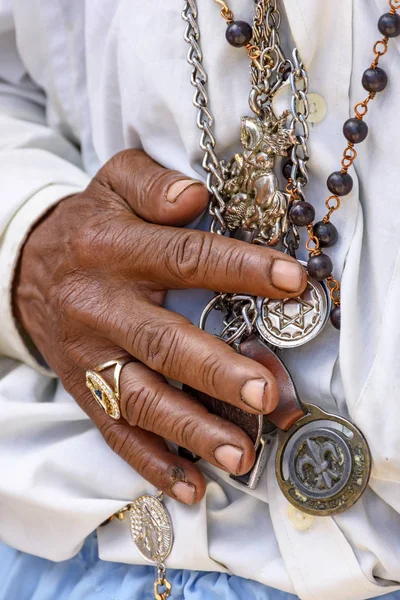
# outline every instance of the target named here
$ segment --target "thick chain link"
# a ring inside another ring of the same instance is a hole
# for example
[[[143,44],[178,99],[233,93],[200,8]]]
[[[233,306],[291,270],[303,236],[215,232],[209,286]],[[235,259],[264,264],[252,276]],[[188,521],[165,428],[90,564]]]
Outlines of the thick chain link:
[[[221,194],[225,178],[223,164],[218,158],[215,152],[216,141],[213,131],[214,119],[209,106],[209,99],[207,91],[207,74],[203,66],[203,57],[200,42],[200,33],[197,20],[198,14],[196,0],[186,0],[182,16],[187,25],[184,38],[189,45],[187,59],[192,68],[191,81],[192,85],[195,89],[193,103],[198,110],[197,125],[201,132],[200,146],[204,153],[202,166],[207,174],[207,186],[211,196],[209,212],[212,217],[211,232],[223,235],[227,229],[224,221],[225,203]]]
[[[170,583],[166,578],[166,569],[163,563],[160,563],[157,567],[157,578],[154,584],[154,596],[155,600],[166,600],[170,597],[171,593],[172,587]]]
[[[292,93],[291,104],[291,112],[292,116],[290,126],[294,130],[296,142],[292,147],[291,156],[292,165],[291,176],[288,187],[293,202],[305,200],[304,187],[309,183],[309,177],[307,169],[307,165],[309,158],[309,150],[308,145],[309,133],[309,129],[307,121],[310,110],[308,98],[309,85],[307,72],[305,70],[297,49],[298,48],[294,48],[292,55],[291,67],[289,79]],[[291,224],[282,241],[286,251],[294,257],[300,243],[300,236],[297,227]]]
[[[252,44],[247,48],[251,61],[250,70],[252,87],[249,99],[250,109],[261,118],[266,118],[273,96],[282,85],[289,73],[292,96],[291,106],[292,118],[290,125],[296,134],[296,143],[293,147],[291,157],[293,164],[291,182],[293,200],[304,199],[304,187],[308,182],[307,163],[309,159],[308,142],[309,132],[307,120],[309,114],[308,91],[308,78],[296,48],[293,52],[292,61],[286,58],[281,46],[279,32],[281,17],[278,6],[278,0],[256,0]],[[225,163],[219,159],[216,153],[216,139],[213,131],[214,118],[210,108],[207,86],[208,77],[203,65],[203,56],[201,48],[197,4],[196,0],[185,0],[185,6],[181,16],[187,24],[184,37],[189,46],[187,59],[192,68],[191,82],[195,90],[193,101],[194,105],[198,110],[197,125],[201,132],[200,146],[204,153],[203,167],[207,175],[207,186],[211,196],[209,212],[212,217],[211,232],[224,235],[227,229],[224,218],[225,204],[222,192],[226,175]],[[285,248],[293,254],[299,245],[299,234],[293,225],[286,234],[283,241]]]
[[[253,25],[253,44],[249,50],[249,55],[252,60],[250,67],[252,89],[249,101],[250,107],[254,113],[262,118],[266,116],[266,111],[275,93],[282,85],[285,75],[285,67],[289,66],[282,49],[279,36],[279,30],[281,18],[277,4],[277,0],[256,0],[256,4]]]
[[[307,163],[309,159],[309,151],[308,147],[309,131],[307,120],[309,116],[309,104],[308,97],[309,85],[307,72],[305,70],[296,47],[292,56],[292,67],[290,75],[290,82],[292,93],[291,107],[292,119],[290,126],[292,127],[296,134],[297,143],[292,147],[291,159],[293,164],[291,178],[293,187],[299,199],[305,199],[303,189],[307,184],[309,180],[307,169]]]

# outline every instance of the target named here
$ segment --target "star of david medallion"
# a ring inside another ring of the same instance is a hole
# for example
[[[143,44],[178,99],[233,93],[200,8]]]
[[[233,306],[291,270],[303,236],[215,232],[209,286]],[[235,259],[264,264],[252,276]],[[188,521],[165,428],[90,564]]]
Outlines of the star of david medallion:
[[[279,485],[287,500],[302,512],[318,516],[332,516],[348,510],[361,496],[370,480],[371,458],[367,442],[359,430],[351,423],[341,417],[331,415],[316,406],[306,404],[307,414],[293,425],[287,432],[281,431],[279,435],[279,446],[276,459],[276,470]]]
[[[288,348],[300,346],[310,341],[318,335],[327,322],[331,309],[331,299],[324,284],[308,276],[307,288],[300,297],[277,300],[264,298],[257,298],[258,317],[256,323],[257,330],[265,341],[279,348]]]
[[[135,500],[132,504],[129,511],[131,534],[133,541],[142,557],[151,562],[157,563],[163,563],[170,553],[173,545],[173,531],[170,517],[166,509],[161,501],[157,497],[149,495],[143,495]]]

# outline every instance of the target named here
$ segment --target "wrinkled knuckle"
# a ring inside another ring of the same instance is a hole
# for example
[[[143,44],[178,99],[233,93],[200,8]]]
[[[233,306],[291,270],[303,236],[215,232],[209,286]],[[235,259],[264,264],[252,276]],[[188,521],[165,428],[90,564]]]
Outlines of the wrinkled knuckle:
[[[178,365],[181,359],[181,354],[179,351],[181,344],[181,330],[182,326],[178,327],[172,323],[166,323],[161,325],[152,321],[146,320],[136,327],[133,336],[132,345],[134,349],[133,355],[142,357],[142,361],[144,362],[154,370],[160,372],[168,371],[172,364]]]
[[[118,176],[120,172],[124,169],[128,159],[128,148],[120,151],[110,158],[100,170],[96,177],[96,179],[100,181],[103,184],[109,185],[113,188],[113,182]]]
[[[138,472],[138,474],[155,485],[156,478],[157,474],[152,471],[154,471],[153,460],[150,452],[144,447],[139,447],[135,449],[134,455],[132,458],[132,462],[136,471]]]
[[[217,394],[217,389],[221,387],[220,382],[225,380],[225,375],[226,375],[224,367],[220,357],[212,353],[206,357],[202,363],[202,368],[201,375],[204,388],[211,394]]]
[[[157,390],[151,388],[144,384],[142,385],[134,384],[130,386],[128,381],[126,385],[129,390],[123,408],[126,420],[133,426],[138,426],[147,430],[151,429],[152,424],[156,416],[157,408],[161,399],[161,393]]]
[[[177,417],[172,423],[171,427],[174,438],[180,446],[189,449],[193,447],[193,442],[195,438],[198,431],[198,421],[193,415],[193,417],[186,415],[182,417]]]
[[[167,255],[171,269],[178,273],[183,282],[189,282],[197,273],[200,269],[205,267],[208,263],[212,254],[212,241],[205,234],[189,232],[180,232],[177,235],[172,237],[169,243],[170,247],[170,251]]]
[[[231,276],[237,277],[237,275],[242,273],[245,267],[245,263],[246,255],[242,248],[240,248],[235,245],[235,246],[231,248],[225,253],[224,260],[225,273],[228,277]]]
[[[106,164],[102,168],[96,176],[97,181],[106,187],[117,193],[120,187],[120,183],[121,179],[131,177],[132,171],[136,161],[142,156],[144,155],[143,150],[125,149],[120,151],[110,158]]]

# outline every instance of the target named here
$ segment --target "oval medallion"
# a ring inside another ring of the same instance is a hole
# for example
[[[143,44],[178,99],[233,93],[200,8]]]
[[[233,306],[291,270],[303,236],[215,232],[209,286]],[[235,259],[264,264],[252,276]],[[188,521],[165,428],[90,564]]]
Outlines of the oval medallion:
[[[257,330],[264,340],[275,347],[282,348],[288,348],[300,346],[308,342],[317,336],[326,324],[331,310],[331,299],[324,285],[308,275],[308,284],[303,294],[299,297],[276,300],[265,298],[257,298],[258,315],[256,323]]]
[[[279,435],[279,445],[276,460],[276,471],[279,485],[287,500],[297,508],[306,513],[318,516],[332,516],[348,510],[361,496],[369,481],[371,462],[369,447],[361,432],[350,422],[340,417],[329,414],[316,406],[305,404],[308,413],[294,424],[287,432],[281,431]]]
[[[149,495],[143,495],[134,501],[129,509],[130,518],[131,536],[140,554],[147,560],[158,564],[164,562],[170,553],[173,545],[173,533],[172,524],[168,513],[161,501],[156,497]]]

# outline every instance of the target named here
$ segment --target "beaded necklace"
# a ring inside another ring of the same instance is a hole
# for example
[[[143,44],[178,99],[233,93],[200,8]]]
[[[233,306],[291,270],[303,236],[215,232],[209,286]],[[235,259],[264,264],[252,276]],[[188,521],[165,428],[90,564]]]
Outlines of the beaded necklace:
[[[198,111],[197,125],[201,132],[200,146],[204,154],[203,166],[207,174],[207,185],[211,195],[209,210],[212,219],[210,231],[218,235],[228,235],[253,244],[276,247],[294,256],[300,244],[299,228],[306,227],[308,234],[307,288],[300,297],[277,301],[243,295],[219,293],[208,303],[201,316],[199,326],[205,330],[209,316],[215,308],[223,313],[223,325],[219,337],[238,351],[265,365],[271,365],[285,379],[287,372],[275,353],[273,360],[270,353],[282,348],[294,348],[308,342],[321,332],[330,316],[333,326],[340,330],[340,284],[332,275],[333,265],[330,257],[322,250],[335,244],[339,235],[330,218],[340,206],[340,198],[351,191],[353,183],[349,170],[357,156],[354,146],[367,138],[368,127],[364,120],[370,101],[386,87],[387,75],[378,65],[380,58],[387,52],[389,39],[400,34],[399,0],[389,0],[390,11],[379,18],[378,29],[384,37],[374,44],[374,59],[361,80],[369,96],[354,107],[355,115],[344,122],[343,133],[348,142],[341,163],[342,169],[329,175],[327,183],[330,194],[325,202],[327,213],[321,222],[315,223],[315,209],[305,198],[305,188],[309,180],[307,168],[309,127],[308,76],[296,47],[292,50],[290,59],[285,56],[279,39],[280,17],[278,0],[256,0],[253,25],[237,20],[225,0],[214,0],[221,8],[221,14],[227,23],[226,40],[232,46],[246,49],[250,62],[250,87],[249,104],[254,116],[242,117],[240,134],[243,150],[228,162],[219,159],[215,151],[214,121],[207,92],[207,74],[204,68],[196,0],[186,0],[182,16],[187,25],[184,38],[189,45],[188,62],[192,68],[191,82],[195,90],[194,105]],[[240,482],[254,489],[258,482],[275,434],[271,424],[278,428],[278,450],[276,458],[276,475],[281,489],[288,501],[304,512],[320,516],[337,514],[349,508],[360,498],[368,483],[371,461],[369,448],[361,433],[352,423],[299,400],[295,392],[282,400],[277,410],[259,421],[255,445],[257,458],[253,471]],[[280,115],[275,115],[272,106],[273,97],[288,80],[292,94],[290,107]],[[207,398],[192,389],[186,390],[217,414],[226,415],[229,407],[218,408],[219,400]],[[281,191],[274,170],[277,156],[288,157],[281,167],[288,182],[285,190]],[[232,420],[244,428],[248,418],[232,415]]]
[[[334,327],[340,330],[340,283],[332,277],[333,264],[329,256],[321,249],[333,246],[338,240],[338,232],[331,220],[333,213],[340,208],[340,197],[348,195],[353,189],[353,180],[348,171],[358,156],[354,146],[364,141],[368,135],[368,126],[363,119],[367,113],[369,104],[377,94],[386,88],[388,81],[387,73],[378,65],[381,58],[387,53],[389,39],[400,35],[400,17],[397,12],[400,7],[400,0],[389,0],[389,11],[379,18],[377,26],[383,38],[375,42],[373,48],[374,58],[370,66],[362,75],[362,85],[369,93],[366,99],[356,104],[354,108],[355,116],[347,119],[343,126],[343,133],[348,142],[341,159],[341,170],[331,173],[327,180],[327,186],[331,195],[324,201],[328,211],[322,221],[315,223],[315,209],[311,204],[302,199],[293,183],[296,167],[290,158],[282,163],[282,172],[288,183],[286,190],[291,194],[292,206],[289,212],[289,217],[294,226],[307,228],[309,239],[306,246],[310,255],[307,268],[309,274],[319,280],[326,280],[329,288],[333,306],[330,317]],[[252,35],[252,28],[247,22],[235,20],[234,15],[225,0],[214,0],[221,8],[221,16],[227,21],[226,40],[234,47],[247,47],[249,58],[254,60],[254,47],[251,43]]]

